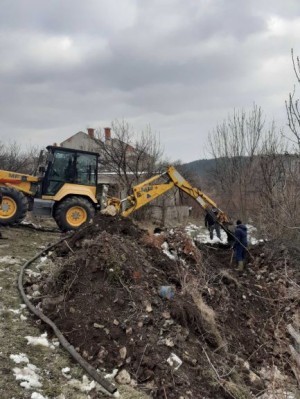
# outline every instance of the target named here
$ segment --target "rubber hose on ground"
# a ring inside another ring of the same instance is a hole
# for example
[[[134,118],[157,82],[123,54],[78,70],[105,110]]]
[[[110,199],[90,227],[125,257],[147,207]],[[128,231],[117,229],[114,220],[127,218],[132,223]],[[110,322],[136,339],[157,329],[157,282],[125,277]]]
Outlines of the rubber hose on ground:
[[[51,327],[54,333],[58,339],[60,343],[91,377],[98,383],[107,391],[111,394],[115,393],[117,389],[113,384],[108,381],[93,367],[86,361],[80,355],[75,349],[66,339],[55,324],[42,312],[38,309],[30,302],[25,293],[23,286],[23,278],[25,269],[32,263],[46,252],[53,248],[59,244],[67,238],[63,238],[41,251],[36,255],[25,263],[21,268],[20,273],[18,279],[18,288],[21,296],[24,302],[30,310],[33,313]]]

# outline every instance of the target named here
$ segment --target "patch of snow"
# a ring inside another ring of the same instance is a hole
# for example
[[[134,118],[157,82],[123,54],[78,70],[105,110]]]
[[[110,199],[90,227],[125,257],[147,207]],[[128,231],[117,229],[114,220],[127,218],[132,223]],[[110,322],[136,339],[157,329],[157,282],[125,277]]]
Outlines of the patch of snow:
[[[24,321],[27,320],[27,317],[21,314],[20,316],[20,320]]]
[[[177,255],[170,252],[169,249],[168,243],[165,241],[161,246],[162,250],[163,248],[163,253],[170,258],[170,259],[175,260],[177,259]]]
[[[70,368],[68,367],[66,367],[62,369],[62,374],[65,378],[70,379],[71,379],[71,375],[67,373],[71,372],[70,371]]]
[[[42,394],[35,392],[33,392],[31,396],[31,399],[48,399],[48,398],[47,396],[43,396]]]
[[[17,364],[24,362],[25,363],[29,363],[29,359],[28,359],[27,355],[24,354],[24,353],[20,353],[16,355],[12,354],[8,357],[11,359]]]
[[[23,309],[27,308],[26,304],[20,304],[20,308]]]
[[[41,225],[38,225],[34,223],[25,221],[23,221],[19,224],[26,226],[30,226],[33,227],[37,229],[37,228],[41,228]]]
[[[89,392],[96,387],[96,382],[94,381],[89,381],[88,377],[84,375],[82,378],[82,381],[76,379],[72,379],[68,381],[68,384],[78,390],[82,392]]]
[[[20,314],[21,310],[19,309],[8,309],[9,311],[15,314]]]
[[[21,380],[20,386],[24,387],[26,389],[39,388],[43,387],[40,381],[40,377],[37,373],[38,369],[35,365],[29,363],[29,364],[22,369],[20,368],[14,368],[13,370],[16,380]]]
[[[48,348],[53,349],[55,348],[53,344],[48,341],[47,337],[47,333],[45,331],[40,337],[26,336],[25,335],[25,339],[27,339],[28,343],[27,343],[28,345],[39,346],[39,345],[41,346],[50,347]]]
[[[17,259],[11,256],[3,256],[1,257],[0,258],[0,263],[3,264],[15,265],[20,263],[20,259]]]
[[[193,224],[189,224],[185,227],[185,231],[193,238],[197,241],[201,242],[202,243],[208,243],[210,244],[222,242],[227,242],[227,235],[224,230],[221,229],[221,240],[218,239],[214,230],[214,236],[212,240],[210,239],[209,232],[207,228],[203,226],[197,226]],[[264,240],[257,238],[257,231],[256,227],[250,224],[246,224],[247,229],[248,233],[248,240],[250,244],[254,245],[258,243],[259,242],[263,242]]]
[[[30,269],[26,269],[25,272],[29,277],[38,277],[42,274],[38,272],[34,272],[34,271]]]
[[[117,369],[113,369],[113,371],[109,374],[105,374],[104,378],[105,377],[107,379],[114,379],[117,374],[118,374],[119,370]]]

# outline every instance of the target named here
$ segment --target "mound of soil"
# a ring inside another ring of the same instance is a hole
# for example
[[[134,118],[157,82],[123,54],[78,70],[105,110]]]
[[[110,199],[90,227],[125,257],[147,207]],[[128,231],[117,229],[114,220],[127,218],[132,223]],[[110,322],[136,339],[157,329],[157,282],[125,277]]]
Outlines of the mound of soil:
[[[44,288],[42,294],[46,296],[41,305],[44,312],[51,318],[74,347],[95,367],[109,371],[115,369],[128,371],[131,379],[125,382],[136,386],[155,398],[248,398],[263,392],[268,382],[263,371],[275,366],[285,375],[285,383],[295,380],[290,365],[286,324],[292,321],[299,305],[299,296],[295,291],[295,275],[291,275],[292,268],[287,264],[287,255],[285,249],[269,250],[264,246],[253,249],[247,272],[239,276],[230,263],[231,254],[228,249],[202,247],[198,249],[182,230],[178,229],[156,235],[151,235],[135,226],[129,219],[99,216],[93,224],[77,232],[57,249],[55,261],[61,263],[58,275],[38,283]]]

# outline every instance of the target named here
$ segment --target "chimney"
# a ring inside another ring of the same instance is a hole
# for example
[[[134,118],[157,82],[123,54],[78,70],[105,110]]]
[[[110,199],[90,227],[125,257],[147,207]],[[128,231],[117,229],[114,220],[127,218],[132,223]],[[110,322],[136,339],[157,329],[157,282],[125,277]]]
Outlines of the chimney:
[[[105,142],[110,141],[111,139],[111,128],[107,127],[105,129],[104,127],[105,138]]]
[[[95,129],[93,128],[88,128],[87,131],[90,138],[94,138],[95,136],[94,131],[95,133]]]

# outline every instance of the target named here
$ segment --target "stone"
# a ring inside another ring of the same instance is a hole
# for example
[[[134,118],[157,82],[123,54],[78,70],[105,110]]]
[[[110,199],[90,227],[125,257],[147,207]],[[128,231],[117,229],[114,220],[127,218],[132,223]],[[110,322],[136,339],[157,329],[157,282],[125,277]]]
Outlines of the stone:
[[[104,328],[104,325],[101,325],[97,323],[94,323],[93,325],[95,328],[102,329]]]
[[[124,369],[118,373],[118,374],[115,379],[117,383],[121,384],[122,385],[126,385],[130,384],[131,380],[130,374]]]
[[[133,330],[132,329],[131,327],[130,327],[126,329],[126,333],[127,335],[131,335]]]
[[[119,351],[121,359],[124,359],[122,360],[126,359],[127,353],[127,349],[126,347],[122,347]]]

